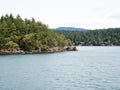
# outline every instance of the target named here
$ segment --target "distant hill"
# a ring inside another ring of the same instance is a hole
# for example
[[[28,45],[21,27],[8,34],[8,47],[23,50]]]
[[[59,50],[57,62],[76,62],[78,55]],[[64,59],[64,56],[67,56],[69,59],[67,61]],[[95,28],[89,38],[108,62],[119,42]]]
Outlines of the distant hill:
[[[57,28],[52,29],[55,30],[59,30],[72,31],[83,31],[87,29],[82,28],[70,27],[59,27]]]

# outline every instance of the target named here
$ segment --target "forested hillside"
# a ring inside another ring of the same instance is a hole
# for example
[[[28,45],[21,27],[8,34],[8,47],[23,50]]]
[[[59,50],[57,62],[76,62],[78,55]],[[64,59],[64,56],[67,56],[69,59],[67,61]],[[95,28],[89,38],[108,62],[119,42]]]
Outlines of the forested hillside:
[[[32,20],[26,19],[22,19],[18,14],[15,18],[12,14],[8,15],[6,14],[5,16],[1,16],[0,21],[0,52],[7,51],[5,52],[14,51],[20,51],[20,50],[28,52],[36,52],[49,51],[53,48],[58,47],[62,47],[71,45],[71,44],[70,40],[64,39],[66,38],[62,35],[54,32],[48,28],[48,26],[42,23],[37,21],[36,22],[34,18],[30,19]]]
[[[93,45],[97,46],[104,45],[120,45],[120,28],[111,28],[107,29],[94,30],[80,31],[54,31],[61,34],[64,34],[66,38],[71,40],[71,41],[77,45]]]

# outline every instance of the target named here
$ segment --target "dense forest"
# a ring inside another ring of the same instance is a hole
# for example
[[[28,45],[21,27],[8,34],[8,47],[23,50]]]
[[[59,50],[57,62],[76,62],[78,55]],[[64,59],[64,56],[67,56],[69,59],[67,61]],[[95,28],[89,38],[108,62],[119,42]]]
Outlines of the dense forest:
[[[93,30],[79,31],[67,31],[61,30],[63,31],[58,30],[58,31],[56,30],[55,32],[65,35],[66,38],[71,40],[75,45],[90,45],[99,46],[104,45],[102,46],[115,45],[120,45],[120,28],[111,28],[107,29],[103,29]]]
[[[56,33],[49,29],[47,25],[43,24],[42,22],[36,21],[35,20],[33,17],[30,21],[30,19],[22,19],[18,14],[15,18],[11,13],[10,15],[6,14],[5,16],[1,16],[0,21],[0,52],[5,52],[3,51],[9,52],[9,51],[13,52],[20,51],[32,52],[36,52],[49,51],[53,49],[51,48],[57,49],[59,49],[54,47],[59,47],[70,46],[72,41],[65,39],[65,37],[61,34]]]

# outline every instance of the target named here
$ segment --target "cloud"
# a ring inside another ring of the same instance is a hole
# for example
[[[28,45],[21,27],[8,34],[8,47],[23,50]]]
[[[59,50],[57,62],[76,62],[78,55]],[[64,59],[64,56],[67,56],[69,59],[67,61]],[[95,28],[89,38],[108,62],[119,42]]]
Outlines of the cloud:
[[[98,7],[93,10],[98,11],[102,11],[107,9],[102,7]]]
[[[120,13],[115,13],[117,14],[113,14],[108,17],[109,19],[120,20]]]

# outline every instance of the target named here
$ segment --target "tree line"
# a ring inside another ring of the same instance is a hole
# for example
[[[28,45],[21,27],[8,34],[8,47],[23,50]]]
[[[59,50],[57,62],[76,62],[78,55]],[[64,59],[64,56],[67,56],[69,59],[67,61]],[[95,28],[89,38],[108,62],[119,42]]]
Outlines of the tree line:
[[[4,50],[13,51],[18,49],[26,51],[34,51],[32,50],[41,51],[46,51],[50,48],[56,47],[60,47],[67,46],[71,45],[71,44],[70,40],[68,40],[61,34],[56,33],[49,29],[47,25],[42,23],[42,22],[37,21],[36,22],[34,18],[30,19],[32,20],[28,19],[22,19],[18,14],[15,18],[11,13],[10,15],[6,14],[5,16],[1,16],[0,21],[0,50]]]
[[[107,29],[101,29],[93,30],[79,31],[67,31],[61,30],[63,31],[57,30],[55,32],[62,34],[68,39],[69,39],[76,45],[91,45],[98,46],[105,45],[103,46],[110,45],[120,45],[120,28],[111,28]]]

